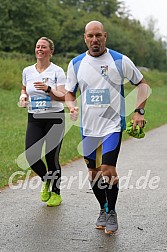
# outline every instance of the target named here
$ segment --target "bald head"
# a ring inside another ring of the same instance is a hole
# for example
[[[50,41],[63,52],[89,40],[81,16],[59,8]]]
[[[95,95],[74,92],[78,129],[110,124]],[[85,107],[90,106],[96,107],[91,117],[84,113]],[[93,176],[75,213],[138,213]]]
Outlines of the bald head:
[[[102,23],[98,21],[94,21],[96,20],[92,21],[91,21],[88,23],[87,24],[85,27],[85,32],[86,34],[87,30],[94,28],[94,27],[98,27],[100,30],[104,32],[104,27]]]
[[[107,34],[106,33],[104,30],[104,27],[102,23],[98,21],[90,21],[85,27],[85,31],[84,36],[85,42],[88,48],[88,52],[91,56],[96,57],[100,56],[101,55],[106,51],[106,46],[105,48]]]

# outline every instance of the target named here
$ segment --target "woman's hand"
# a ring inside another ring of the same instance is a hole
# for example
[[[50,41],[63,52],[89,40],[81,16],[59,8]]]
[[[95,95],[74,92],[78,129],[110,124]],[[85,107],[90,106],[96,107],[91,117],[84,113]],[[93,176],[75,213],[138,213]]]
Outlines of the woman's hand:
[[[34,86],[37,90],[41,90],[45,92],[47,91],[48,87],[44,82],[34,82]]]
[[[26,108],[28,105],[29,104],[27,95],[24,93],[20,95],[20,97],[18,105],[21,107]]]

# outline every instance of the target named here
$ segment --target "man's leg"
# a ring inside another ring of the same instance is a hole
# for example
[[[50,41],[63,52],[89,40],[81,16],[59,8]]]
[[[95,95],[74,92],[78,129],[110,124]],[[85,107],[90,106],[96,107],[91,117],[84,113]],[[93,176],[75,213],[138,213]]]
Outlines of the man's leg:
[[[105,233],[107,234],[111,234],[117,230],[118,229],[118,225],[117,214],[115,210],[115,207],[118,195],[118,189],[119,191],[118,184],[118,178],[117,174],[116,169],[114,166],[104,165],[103,164],[101,168],[102,170],[103,175],[106,179],[106,182],[107,186],[106,191],[108,206],[108,210],[106,218],[106,222]]]
[[[119,181],[116,170],[116,167],[107,165],[102,165],[101,168],[103,176],[105,180],[106,190],[106,194],[108,205],[108,212],[112,210],[115,211],[115,207],[118,195],[119,187]]]
[[[104,229],[106,225],[106,210],[105,208],[107,203],[106,194],[106,186],[103,179],[102,175],[101,170],[100,168],[93,168],[95,169],[89,168],[89,180],[93,191],[95,196],[98,201],[100,205],[100,211],[99,216],[96,222],[96,228],[99,229]]]
[[[95,169],[89,168],[89,180],[91,185],[92,191],[93,189],[94,194],[100,205],[100,208],[103,209],[105,208],[106,200],[106,186],[103,180],[102,173],[101,174],[101,169],[99,168],[93,168]]]
[[[89,170],[89,179],[91,187],[96,198],[99,203],[100,207],[100,212],[99,217],[96,223],[96,228],[100,229],[104,229],[106,222],[106,213],[105,209],[106,203],[106,187],[103,180],[100,166],[101,164],[101,159],[102,155],[101,150],[101,145],[98,138],[88,137],[84,137],[83,135],[83,142],[82,140],[85,161]]]
[[[103,140],[103,151],[102,162],[101,169],[103,178],[104,177],[106,185],[106,195],[108,204],[108,208],[106,226],[105,232],[109,234],[114,232],[118,229],[117,216],[115,209],[116,204],[118,195],[119,187],[119,181],[117,173],[116,168],[117,159],[119,154],[121,142],[122,134],[118,132],[111,134]]]

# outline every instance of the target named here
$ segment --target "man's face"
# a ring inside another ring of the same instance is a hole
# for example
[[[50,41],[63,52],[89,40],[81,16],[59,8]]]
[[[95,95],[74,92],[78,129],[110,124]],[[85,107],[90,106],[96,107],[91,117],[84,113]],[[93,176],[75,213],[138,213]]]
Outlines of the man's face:
[[[92,24],[88,26],[85,31],[84,38],[87,46],[89,50],[90,55],[96,57],[100,55],[105,51],[106,41],[107,34],[103,30],[101,26],[100,25]]]

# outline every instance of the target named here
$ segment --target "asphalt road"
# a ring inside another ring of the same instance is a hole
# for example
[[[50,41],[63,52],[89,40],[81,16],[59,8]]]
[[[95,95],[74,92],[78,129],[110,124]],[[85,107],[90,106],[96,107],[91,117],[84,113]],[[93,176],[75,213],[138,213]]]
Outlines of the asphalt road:
[[[167,156],[167,125],[166,125],[149,132],[143,140],[131,139],[122,143],[121,151],[118,163],[118,170],[120,178],[120,187],[119,196],[117,204],[117,210],[119,222],[119,230],[113,235],[106,235],[103,230],[95,230],[95,222],[98,216],[99,211],[99,207],[97,202],[89,187],[87,176],[87,171],[83,159],[78,160],[63,167],[62,172],[62,193],[63,203],[58,207],[47,207],[45,203],[41,202],[39,198],[40,188],[38,185],[39,180],[34,178],[26,181],[21,181],[12,188],[7,188],[1,191],[0,196],[0,252],[28,252],[45,251],[50,252],[54,251],[59,252],[125,252],[158,252],[167,251]]]

